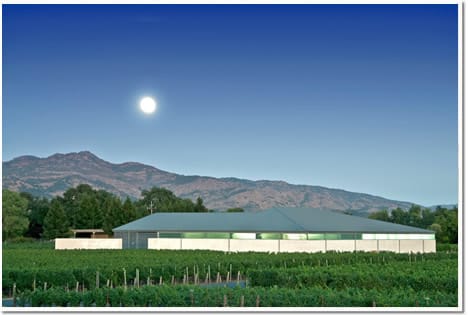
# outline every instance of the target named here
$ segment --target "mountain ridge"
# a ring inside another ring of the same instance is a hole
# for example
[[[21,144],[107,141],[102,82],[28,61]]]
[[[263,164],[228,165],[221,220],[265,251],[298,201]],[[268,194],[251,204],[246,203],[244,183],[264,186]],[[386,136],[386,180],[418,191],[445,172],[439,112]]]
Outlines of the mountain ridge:
[[[273,207],[305,207],[345,211],[363,215],[385,208],[394,208],[398,207],[408,209],[412,203],[404,201],[398,201],[363,193],[352,192],[341,189],[318,186],[295,184],[290,184],[281,180],[251,180],[232,177],[223,177],[219,178],[199,175],[181,175],[165,171],[152,166],[137,162],[111,163],[100,158],[89,151],[65,153],[56,153],[48,157],[42,158],[31,155],[17,157],[3,163],[3,187],[9,189],[17,191],[26,191],[40,196],[53,197],[61,194],[67,189],[82,183],[88,184],[97,189],[103,189],[122,197],[128,196],[139,199],[141,190],[157,186],[166,188],[173,191],[178,197],[194,199],[201,197],[208,208],[219,210],[236,207],[240,207],[250,211],[255,211]]]

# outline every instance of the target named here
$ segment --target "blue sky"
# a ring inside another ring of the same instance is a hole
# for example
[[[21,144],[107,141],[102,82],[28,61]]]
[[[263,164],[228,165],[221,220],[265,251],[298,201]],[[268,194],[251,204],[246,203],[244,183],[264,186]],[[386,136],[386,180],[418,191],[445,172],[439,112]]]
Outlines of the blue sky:
[[[457,144],[457,5],[71,5],[3,5],[3,161],[23,155],[48,156],[52,154],[89,150],[110,162],[138,161],[175,173],[238,178],[281,180],[296,184],[317,185],[366,193],[428,205],[458,202]],[[158,100],[157,113],[145,117],[138,109],[138,100],[148,94]]]

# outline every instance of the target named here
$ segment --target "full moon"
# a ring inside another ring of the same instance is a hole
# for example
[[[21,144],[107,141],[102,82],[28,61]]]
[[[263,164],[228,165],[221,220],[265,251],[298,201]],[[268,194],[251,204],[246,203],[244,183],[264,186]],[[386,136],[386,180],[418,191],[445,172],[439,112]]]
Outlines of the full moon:
[[[140,109],[146,114],[151,114],[155,112],[156,108],[156,103],[154,99],[150,97],[145,97],[140,100]]]

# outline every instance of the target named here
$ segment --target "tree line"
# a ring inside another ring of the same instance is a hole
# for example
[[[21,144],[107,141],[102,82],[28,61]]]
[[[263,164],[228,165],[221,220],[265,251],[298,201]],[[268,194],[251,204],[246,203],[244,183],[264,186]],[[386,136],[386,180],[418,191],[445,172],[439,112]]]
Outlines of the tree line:
[[[445,243],[458,244],[458,207],[454,207],[450,209],[439,206],[434,210],[428,208],[424,208],[417,205],[412,205],[408,211],[398,208],[391,210],[382,210],[372,213],[368,216],[369,218],[388,222],[416,227],[435,231],[436,240],[441,243]]]
[[[104,190],[97,190],[86,184],[81,184],[64,192],[62,196],[57,196],[51,199],[35,196],[26,192],[15,192],[8,190],[3,190],[2,201],[2,228],[3,240],[10,240],[25,237],[40,239],[51,239],[71,236],[71,229],[103,229],[107,234],[112,235],[112,229],[155,212],[210,212],[203,203],[202,198],[198,197],[195,202],[189,199],[183,199],[175,196],[173,192],[164,188],[153,187],[149,190],[143,190],[139,200],[131,200],[128,196],[124,200]]]

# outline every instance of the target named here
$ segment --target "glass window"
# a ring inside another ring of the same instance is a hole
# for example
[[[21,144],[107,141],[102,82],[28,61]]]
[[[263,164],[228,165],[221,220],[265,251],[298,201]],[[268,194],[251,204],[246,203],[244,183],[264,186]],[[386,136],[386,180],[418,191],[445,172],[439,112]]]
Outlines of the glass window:
[[[411,233],[405,234],[395,234],[391,233],[387,234],[381,234],[365,233],[363,234],[362,235],[362,239],[381,240],[431,240],[435,239],[435,235],[433,234],[409,234]]]
[[[161,232],[159,234],[160,239],[161,238],[181,238],[181,233]]]
[[[336,233],[329,233],[325,234],[326,241],[327,240],[337,240],[341,239],[341,238],[340,234]]]
[[[362,239],[365,240],[375,240],[376,238],[376,234],[367,233],[363,233],[365,234],[362,234]]]
[[[233,233],[232,235],[232,239],[256,239],[256,233]]]
[[[182,238],[193,238],[197,239],[201,238],[205,238],[205,233],[201,232],[185,232],[187,233],[182,233]]]
[[[308,234],[307,235],[307,239],[310,240],[323,240],[325,239],[325,235],[323,234],[318,234],[310,233]]]
[[[356,235],[353,233],[343,233],[341,234],[340,235],[340,239],[347,240],[352,240],[356,239],[357,235]]]
[[[275,240],[280,239],[282,238],[282,234],[278,233],[257,233],[257,239],[266,239]]]
[[[307,238],[307,234],[288,233],[287,233],[283,234],[283,239],[290,240],[306,240]]]
[[[182,234],[182,238],[202,239],[228,239],[229,237],[229,233],[225,233],[219,232],[221,233],[213,232],[186,232]]]
[[[218,239],[229,239],[230,237],[230,233],[214,232],[208,232],[210,233],[206,233],[205,237],[207,238]]]

